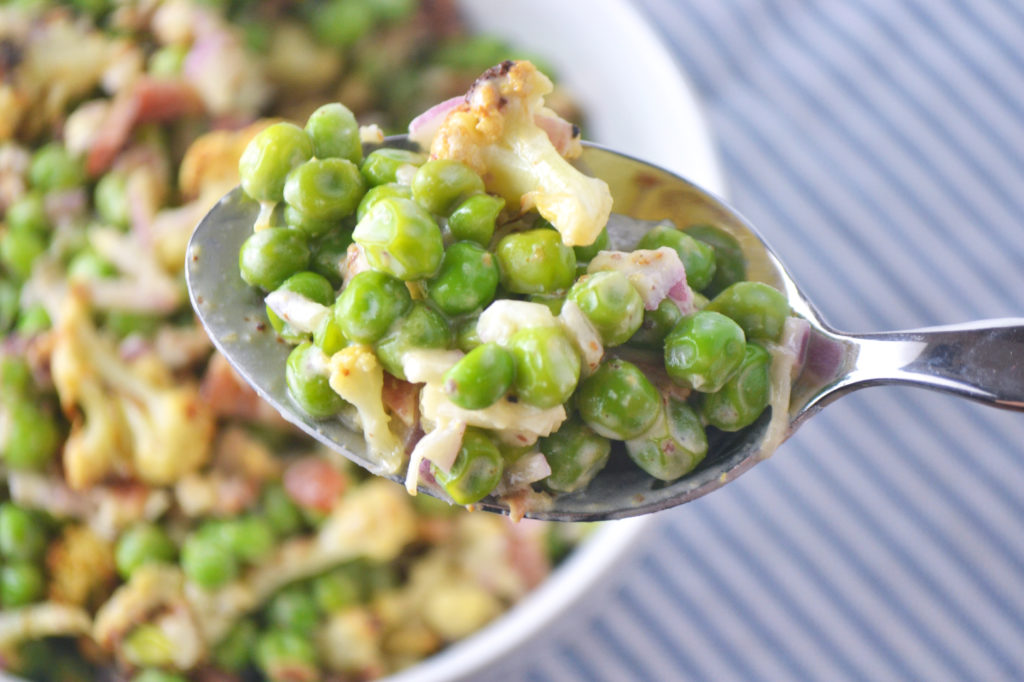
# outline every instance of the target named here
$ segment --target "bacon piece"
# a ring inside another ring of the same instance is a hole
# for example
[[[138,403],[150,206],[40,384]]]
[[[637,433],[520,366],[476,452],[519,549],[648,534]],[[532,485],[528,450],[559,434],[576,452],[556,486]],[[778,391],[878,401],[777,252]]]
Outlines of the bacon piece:
[[[325,459],[315,456],[308,456],[299,459],[288,465],[283,476],[283,485],[286,492],[291,499],[301,506],[321,511],[330,511],[347,487],[347,478]]]
[[[216,353],[211,357],[200,387],[200,395],[212,408],[216,417],[234,417],[254,421],[274,423],[284,423],[283,419],[270,406],[266,404],[250,386],[237,376],[233,368],[222,355]]]
[[[411,427],[418,422],[419,385],[404,381],[385,372],[383,379],[382,399],[385,407],[405,425]]]
[[[104,122],[86,156],[86,169],[90,176],[95,177],[107,170],[126,143],[137,124],[149,122],[167,122],[187,115],[198,114],[203,111],[202,102],[193,87],[184,81],[140,77],[123,95],[119,94],[108,111]]]

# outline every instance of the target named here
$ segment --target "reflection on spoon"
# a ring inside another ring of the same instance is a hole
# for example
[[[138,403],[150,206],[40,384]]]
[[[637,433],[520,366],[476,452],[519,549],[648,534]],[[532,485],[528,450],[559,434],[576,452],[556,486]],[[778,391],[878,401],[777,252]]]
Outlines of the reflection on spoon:
[[[702,463],[692,472],[672,482],[658,481],[633,466],[608,465],[584,490],[556,497],[550,506],[526,512],[528,517],[568,521],[594,521],[640,515],[685,503],[724,485],[769,455],[808,418],[833,400],[853,390],[878,384],[909,384],[940,390],[1003,408],[1024,410],[1024,318],[991,320],[946,327],[859,335],[841,333],[827,326],[756,231],[722,201],[672,173],[618,153],[587,144],[578,166],[609,183],[615,202],[609,230],[613,248],[631,247],[652,221],[671,219],[679,226],[710,222],[737,237],[748,263],[747,278],[765,282],[784,292],[793,311],[808,323],[800,340],[799,374],[791,381],[777,375],[772,405],[753,425],[739,432],[716,434]],[[263,297],[240,279],[237,262],[240,246],[250,233],[259,207],[237,189],[220,201],[196,229],[190,244],[185,272],[193,305],[216,346],[265,400],[303,431],[372,472],[381,469],[367,457],[363,435],[337,420],[316,420],[296,409],[287,395],[283,367],[291,347],[278,341],[265,319]],[[474,507],[508,514],[508,505],[490,496]],[[424,481],[421,491],[447,499],[438,486]],[[405,476],[396,473],[387,477],[400,482]],[[775,372],[789,373],[776,362]]]

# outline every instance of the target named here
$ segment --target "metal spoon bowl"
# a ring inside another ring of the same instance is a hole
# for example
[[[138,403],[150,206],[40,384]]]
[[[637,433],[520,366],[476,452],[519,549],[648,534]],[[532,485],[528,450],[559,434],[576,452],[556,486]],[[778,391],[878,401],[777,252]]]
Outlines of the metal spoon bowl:
[[[630,248],[651,222],[671,218],[678,226],[711,222],[737,237],[748,261],[748,278],[769,283],[785,293],[794,312],[810,323],[802,371],[791,386],[788,413],[772,416],[770,408],[751,426],[737,433],[711,433],[709,453],[696,470],[673,482],[663,482],[646,475],[623,456],[616,457],[584,491],[556,497],[550,507],[526,512],[528,517],[564,521],[595,521],[641,515],[682,504],[721,487],[768,456],[808,418],[837,397],[868,385],[907,384],[940,390],[1002,408],[1024,410],[1024,318],[979,321],[955,326],[859,335],[842,333],[828,327],[756,230],[722,200],[668,171],[589,143],[577,165],[586,172],[607,181],[615,201],[609,231],[614,248]],[[192,304],[213,342],[246,381],[282,415],[312,437],[370,471],[402,482],[405,472],[387,475],[367,456],[362,434],[345,426],[340,420],[316,420],[298,410],[287,396],[283,368],[291,347],[278,339],[266,320],[262,295],[241,280],[238,269],[238,251],[251,230],[259,207],[236,189],[220,201],[196,228],[187,251],[186,276]],[[509,506],[490,496],[474,506],[480,509],[509,514]],[[448,500],[441,488],[426,482],[420,491]],[[386,144],[402,144],[405,140],[392,138]]]

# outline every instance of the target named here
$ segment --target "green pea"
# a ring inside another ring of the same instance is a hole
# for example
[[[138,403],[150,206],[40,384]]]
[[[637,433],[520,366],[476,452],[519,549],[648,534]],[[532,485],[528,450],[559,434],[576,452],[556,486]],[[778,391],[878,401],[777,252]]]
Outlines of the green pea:
[[[608,461],[612,445],[608,439],[596,433],[575,415],[563,423],[557,431],[539,441],[539,446],[551,469],[551,473],[545,480],[545,485],[553,491],[569,493],[585,488],[604,467]]]
[[[142,522],[135,525],[128,529],[119,537],[115,547],[115,562],[118,571],[122,578],[127,579],[142,565],[152,562],[173,562],[177,554],[177,548],[164,529],[155,524]]]
[[[0,278],[0,335],[6,334],[14,324],[18,316],[20,308],[20,285],[8,278]]]
[[[752,281],[743,281],[729,286],[708,303],[704,309],[721,313],[734,320],[744,331],[747,339],[760,339],[776,341],[781,337],[785,321],[790,312],[789,303],[783,293],[765,283]]]
[[[497,446],[485,432],[473,427],[467,427],[460,450],[450,470],[446,472],[432,464],[431,469],[435,478],[456,503],[462,505],[473,504],[492,492],[499,482],[504,468],[503,459]]]
[[[352,230],[342,227],[332,229],[321,235],[314,241],[311,249],[312,253],[310,264],[310,269],[325,277],[334,288],[339,288],[343,281],[342,265],[347,261],[348,246],[352,243]]]
[[[702,415],[707,423],[724,431],[737,431],[753,423],[761,414],[768,405],[770,397],[770,374],[771,356],[765,349],[754,343],[747,343],[742,361],[738,369],[719,391],[701,396],[700,409]]]
[[[516,375],[514,386],[518,399],[528,404],[542,408],[549,408],[565,403],[572,394],[579,381],[581,362],[572,343],[559,327],[530,327],[516,332],[510,340],[509,346],[516,358]]]
[[[411,16],[416,10],[419,4],[414,0],[375,0],[370,4],[377,19],[387,22],[398,22]]]
[[[154,668],[150,668],[140,672],[132,678],[132,682],[188,682],[187,678],[181,675]]]
[[[28,173],[29,182],[34,189],[45,192],[56,190],[77,188],[85,183],[86,177],[84,167],[80,159],[73,156],[60,142],[52,142],[38,149],[34,154],[30,162]]]
[[[304,524],[299,508],[292,500],[279,482],[267,483],[262,492],[260,509],[276,534],[280,536],[286,536],[294,534],[301,530]]]
[[[0,604],[6,609],[12,609],[30,604],[42,599],[45,594],[45,580],[41,569],[36,564],[25,561],[8,561],[0,570]]]
[[[110,310],[105,317],[105,327],[121,339],[131,335],[152,336],[166,321],[165,317],[161,315],[132,311]]]
[[[482,409],[492,405],[505,395],[512,386],[515,379],[516,363],[515,357],[510,351],[495,343],[486,343],[475,348],[462,358],[444,374],[444,389],[450,401],[460,407],[471,410]]]
[[[730,285],[746,279],[746,260],[741,246],[735,237],[723,229],[713,225],[693,225],[684,229],[685,233],[713,247],[715,254],[715,270],[714,275],[709,284],[700,290],[709,297],[713,297]]]
[[[181,549],[180,562],[187,578],[203,589],[212,590],[224,585],[237,576],[239,568],[237,559],[229,548],[220,544],[215,537],[201,533],[193,533],[185,539]]]
[[[433,159],[421,165],[413,178],[411,186],[414,199],[431,213],[447,216],[461,203],[470,196],[484,192],[484,182],[477,173],[467,165],[459,161],[448,159]]]
[[[354,276],[342,291],[335,304],[334,316],[346,338],[358,343],[373,344],[385,334],[395,320],[406,314],[412,306],[411,295],[403,282],[383,272],[368,269]]]
[[[18,506],[12,502],[0,503],[0,555],[8,560],[18,560],[35,561],[41,559],[47,543],[47,534],[44,520],[38,512]]]
[[[300,231],[310,237],[317,237],[330,231],[340,224],[338,220],[328,219],[315,219],[306,215],[291,205],[285,205],[282,213],[284,222],[287,227]]]
[[[347,159],[337,158],[309,160],[295,167],[288,175],[284,186],[283,195],[286,202],[304,216],[315,221],[330,221],[339,220],[354,213],[365,191],[365,182],[356,165]]]
[[[69,279],[90,280],[115,276],[117,272],[115,267],[90,248],[85,248],[74,255],[68,265],[66,272]]]
[[[601,271],[580,278],[568,291],[568,298],[574,301],[598,332],[605,346],[620,345],[630,339],[642,323],[644,315],[644,307],[642,299],[636,289],[625,275],[616,271]]]
[[[0,396],[7,401],[13,401],[28,395],[33,385],[32,371],[24,358],[0,351]]]
[[[331,305],[335,299],[334,288],[326,278],[312,271],[303,271],[290,276],[276,290],[293,292],[311,301],[326,306]],[[283,339],[292,343],[298,343],[308,338],[309,334],[297,330],[282,319],[267,305],[266,313],[271,326]]]
[[[5,216],[5,221],[9,230],[14,231],[26,231],[36,233],[47,233],[51,227],[50,221],[46,213],[43,199],[41,194],[37,192],[28,192],[13,203],[8,207]]]
[[[381,148],[368,153],[360,169],[363,176],[369,186],[375,186],[390,183],[397,183],[397,171],[404,166],[412,166],[419,167],[427,161],[427,156],[421,153],[401,149],[389,148]]]
[[[706,455],[708,443],[702,422],[692,407],[683,401],[667,398],[654,425],[637,438],[625,441],[626,450],[632,460],[649,475],[661,480],[674,480],[693,470]]]
[[[94,18],[98,17],[111,9],[111,0],[72,0],[72,5],[80,12],[90,15]]]
[[[628,342],[631,345],[643,348],[662,350],[666,337],[683,316],[677,305],[667,298],[661,301],[656,309],[644,311],[643,320],[640,326]]]
[[[498,217],[505,206],[505,201],[502,197],[480,193],[469,197],[460,203],[451,213],[448,218],[448,227],[454,239],[472,241],[486,247],[490,243],[494,233]]]
[[[434,57],[434,61],[441,65],[455,69],[473,72],[479,72],[512,57],[511,51],[508,45],[499,38],[489,35],[469,35],[460,37],[447,41],[439,47]],[[544,69],[544,73],[552,72]]]
[[[275,546],[275,536],[273,527],[267,519],[254,514],[250,514],[235,518],[223,520],[215,526],[215,532],[220,541],[243,563],[255,563],[267,556]]]
[[[323,353],[309,342],[303,342],[291,351],[286,362],[285,376],[288,395],[304,412],[315,418],[326,418],[338,414],[346,404],[343,398],[329,386],[326,358]]]
[[[660,409],[661,398],[657,389],[636,365],[618,358],[611,358],[605,362],[590,376],[581,383],[576,397],[577,406],[581,419],[597,433],[608,438],[624,440],[636,437],[648,429],[653,423]]]
[[[499,280],[498,267],[491,253],[474,242],[464,241],[454,243],[446,250],[439,270],[436,276],[428,282],[427,289],[429,298],[447,315],[456,316],[483,308],[494,299]]]
[[[159,626],[148,623],[142,623],[130,631],[121,642],[120,651],[126,661],[137,666],[162,666],[171,664],[173,660],[175,645],[167,634]]]
[[[328,614],[348,608],[362,602],[365,596],[365,585],[358,564],[349,562],[313,579],[312,584],[313,596],[318,609],[323,613]],[[425,495],[420,497],[436,499]]]
[[[131,225],[131,213],[128,200],[127,179],[124,173],[116,172],[109,172],[102,176],[96,184],[93,196],[95,208],[101,219],[111,226],[126,229]]]
[[[306,237],[301,231],[277,227],[264,229],[253,233],[243,242],[239,256],[239,265],[241,276],[247,284],[271,291],[280,286],[288,277],[307,268],[310,260],[310,251]]]
[[[412,199],[412,193],[411,188],[407,185],[395,183],[387,183],[372,187],[365,193],[357,208],[356,215],[357,221],[362,220],[379,200],[386,198],[393,198]]]
[[[466,317],[457,322],[455,328],[455,347],[466,353],[471,351],[482,343],[477,328],[478,314],[474,314]]]
[[[276,594],[269,602],[266,613],[268,624],[272,627],[276,627],[294,632],[311,635],[317,626],[320,613],[310,589],[306,585],[296,584],[283,589]]]
[[[151,75],[159,77],[176,77],[182,73],[185,58],[188,53],[188,48],[183,45],[170,45],[156,50],[149,58],[147,69]]]
[[[399,319],[377,343],[375,350],[382,367],[391,374],[404,380],[403,359],[407,351],[418,349],[444,349],[450,346],[453,338],[450,326],[442,315],[424,303],[417,301],[413,305],[408,314]]]
[[[314,680],[320,677],[315,646],[312,640],[307,634],[278,628],[273,628],[263,633],[257,641],[255,651],[255,661],[261,672],[272,682],[284,682],[288,680]]]
[[[283,199],[286,178],[293,168],[310,159],[314,154],[313,143],[310,137],[302,128],[287,122],[277,122],[259,132],[248,144],[239,161],[239,173],[243,190],[255,200],[276,202]]]
[[[313,112],[307,120],[305,130],[313,142],[314,155],[319,158],[338,158],[345,159],[357,165],[361,163],[363,158],[362,146],[358,123],[353,113],[341,103],[330,103],[322,106]]]
[[[535,229],[507,235],[500,240],[496,251],[501,277],[501,284],[511,292],[523,294],[546,294],[569,288],[575,279],[576,261],[573,249],[563,244],[559,232],[547,229]]]
[[[694,291],[704,290],[711,282],[716,270],[715,251],[713,247],[691,235],[677,229],[671,221],[665,221],[647,232],[637,244],[636,249],[655,249],[668,246],[677,252],[685,268],[687,283]]]
[[[664,352],[666,372],[677,383],[701,392],[712,393],[718,391],[738,368],[744,356],[745,338],[742,328],[729,318],[717,312],[704,310],[682,318],[665,339]]]
[[[35,304],[19,311],[18,318],[15,327],[16,331],[23,336],[32,336],[47,330],[51,328],[52,323],[48,313],[42,304]]]
[[[256,644],[259,634],[256,624],[250,619],[241,619],[231,629],[212,649],[212,659],[217,667],[232,673],[239,673],[251,663],[253,650]]]
[[[371,31],[374,21],[373,3],[356,0],[329,0],[326,4],[317,6],[315,19],[309,23],[317,40],[326,45],[339,48],[349,47]]]
[[[328,358],[346,346],[347,342],[339,324],[332,315],[328,315],[321,320],[313,334],[313,344],[321,350]]]
[[[585,246],[574,246],[573,248],[576,258],[577,263],[586,263],[593,259],[600,251],[609,249],[610,240],[606,226],[600,232],[595,240],[592,244]]]
[[[0,235],[0,261],[12,275],[20,281],[27,280],[38,257],[46,250],[48,240],[41,234],[32,230],[17,231],[9,229]]]
[[[52,416],[38,403],[24,399],[11,401],[6,406],[6,426],[0,446],[0,451],[8,467],[14,470],[38,470],[46,467],[56,455],[61,440],[60,429]]]
[[[433,276],[440,266],[445,251],[440,229],[431,215],[417,203],[411,200],[398,198],[382,198],[376,202],[372,209],[355,227],[353,238],[363,249],[367,260],[372,267],[405,281],[427,278]]]

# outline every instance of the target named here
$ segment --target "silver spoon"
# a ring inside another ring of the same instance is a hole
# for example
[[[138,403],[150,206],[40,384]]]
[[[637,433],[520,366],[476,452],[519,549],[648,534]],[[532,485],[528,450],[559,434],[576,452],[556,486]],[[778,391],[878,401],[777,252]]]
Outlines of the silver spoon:
[[[578,164],[585,172],[608,181],[616,204],[609,231],[615,248],[632,246],[650,222],[670,218],[678,225],[713,222],[738,238],[748,262],[748,278],[768,282],[785,293],[794,312],[810,322],[803,369],[791,387],[788,412],[773,421],[770,409],[744,431],[713,438],[707,457],[695,471],[669,484],[647,476],[624,457],[617,458],[583,491],[557,497],[551,507],[526,513],[531,518],[567,521],[593,521],[628,517],[653,512],[691,501],[726,484],[768,456],[806,420],[834,399],[865,386],[902,383],[940,390],[998,407],[1024,411],[1024,318],[988,320],[943,327],[858,335],[837,332],[826,324],[755,229],[721,200],[670,172],[598,146],[587,145]],[[296,409],[286,394],[284,364],[291,347],[278,340],[266,321],[262,295],[241,280],[238,270],[239,247],[252,230],[258,207],[237,188],[218,203],[196,228],[187,253],[186,274],[192,304],[217,348],[268,403],[306,433],[368,470],[381,473],[367,456],[363,436],[335,420],[315,420]],[[490,496],[474,507],[506,514],[509,506]],[[427,482],[421,491],[447,500],[442,489]],[[390,138],[388,145],[405,143],[402,138]],[[404,472],[387,476],[402,482]]]

